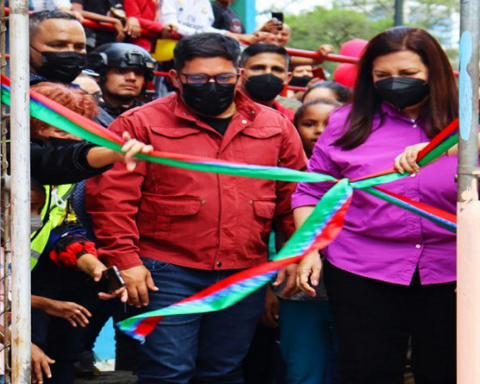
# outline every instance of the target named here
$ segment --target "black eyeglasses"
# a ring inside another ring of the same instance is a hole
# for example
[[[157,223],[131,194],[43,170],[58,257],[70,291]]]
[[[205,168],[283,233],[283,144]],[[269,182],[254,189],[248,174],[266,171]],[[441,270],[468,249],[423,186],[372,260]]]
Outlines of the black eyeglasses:
[[[190,85],[199,86],[206,85],[212,78],[218,85],[223,86],[231,85],[235,84],[240,76],[240,74],[236,73],[223,73],[216,75],[212,76],[205,74],[191,74],[179,73],[186,78],[186,83]]]

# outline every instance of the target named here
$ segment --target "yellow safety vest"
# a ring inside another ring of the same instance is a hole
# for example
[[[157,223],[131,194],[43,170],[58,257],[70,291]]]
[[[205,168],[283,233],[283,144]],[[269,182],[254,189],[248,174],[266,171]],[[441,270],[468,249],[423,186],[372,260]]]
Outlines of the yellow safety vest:
[[[31,270],[33,270],[36,265],[41,254],[42,254],[46,247],[52,231],[54,229],[64,222],[67,215],[68,199],[74,190],[75,184],[64,184],[66,185],[54,186],[44,186],[47,198],[47,201],[42,209],[41,216],[44,222],[43,227],[31,234]]]

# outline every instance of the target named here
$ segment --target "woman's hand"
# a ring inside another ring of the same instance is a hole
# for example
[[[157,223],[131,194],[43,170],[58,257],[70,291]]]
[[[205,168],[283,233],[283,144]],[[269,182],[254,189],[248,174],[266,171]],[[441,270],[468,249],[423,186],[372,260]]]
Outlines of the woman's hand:
[[[122,151],[124,152],[123,159],[124,163],[125,161],[126,166],[129,171],[133,171],[141,160],[133,157],[139,153],[147,154],[153,151],[153,146],[145,144],[135,139],[132,139],[128,132],[124,132],[123,137],[127,142],[122,148]]]
[[[137,38],[140,37],[141,33],[141,27],[138,19],[134,17],[128,17],[124,29],[127,35],[133,38]]]
[[[281,298],[287,298],[299,292],[299,288],[296,285],[296,275],[298,264],[291,264],[279,272],[275,281],[272,285],[276,287],[281,285],[287,279],[286,285],[281,293]]]
[[[279,311],[279,300],[278,298],[272,289],[270,285],[267,286],[265,305],[264,313],[261,318],[262,323],[269,327],[274,328],[278,327]]]
[[[32,383],[43,384],[43,372],[47,378],[51,378],[52,376],[49,364],[53,364],[56,362],[48,357],[39,347],[32,343],[31,348],[31,353]]]
[[[297,287],[312,297],[316,297],[316,292],[314,287],[318,286],[321,272],[322,268],[322,263],[320,255],[317,251],[314,251],[301,260],[299,264],[297,269],[296,280]]]
[[[57,301],[58,300],[47,299],[47,300],[43,307],[44,312],[52,316],[63,318],[69,322],[73,327],[77,327],[79,325],[82,327],[86,327],[89,322],[88,318],[92,316],[88,310],[82,306],[73,302]]]
[[[419,153],[430,143],[426,142],[426,143],[422,143],[407,147],[404,152],[395,158],[395,169],[400,173],[404,175],[405,171],[412,174],[419,174],[420,168],[416,161]]]

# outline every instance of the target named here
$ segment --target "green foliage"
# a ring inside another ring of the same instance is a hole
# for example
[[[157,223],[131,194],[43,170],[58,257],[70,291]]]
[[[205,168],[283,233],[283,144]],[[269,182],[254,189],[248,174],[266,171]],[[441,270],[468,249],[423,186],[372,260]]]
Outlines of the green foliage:
[[[338,49],[345,42],[354,38],[358,38],[369,39],[380,31],[379,26],[362,14],[352,10],[345,10],[335,9],[329,10],[322,7],[316,7],[313,11],[296,16],[288,16],[285,21],[291,26],[292,34],[290,45],[299,48],[316,50],[320,44],[330,44]]]
[[[359,38],[368,40],[378,33],[393,26],[394,12],[394,0],[333,0],[333,9],[317,7],[312,11],[288,16],[285,21],[292,27],[292,36],[289,46],[303,49],[316,50],[320,44],[332,44],[337,51],[344,42],[354,38]],[[405,1],[404,12],[406,24],[428,30],[447,48],[447,53],[455,67],[458,54],[451,36],[457,36],[451,30],[455,27],[451,15],[459,11],[459,0],[417,0],[415,1]],[[330,63],[325,65],[328,70],[332,70],[335,66]]]

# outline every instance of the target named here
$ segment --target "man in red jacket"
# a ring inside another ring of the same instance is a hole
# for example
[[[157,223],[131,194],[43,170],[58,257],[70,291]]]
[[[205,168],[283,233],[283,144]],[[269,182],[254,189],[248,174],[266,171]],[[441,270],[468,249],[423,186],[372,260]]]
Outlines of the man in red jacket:
[[[296,184],[198,172],[151,163],[143,162],[132,173],[120,164],[87,184],[87,210],[92,214],[100,255],[107,263],[118,266],[126,280],[130,304],[150,310],[164,307],[191,295],[239,271],[267,261],[267,240],[273,224],[288,237],[293,231],[290,199]],[[236,67],[240,50],[236,41],[220,34],[199,34],[180,40],[175,50],[175,69],[170,74],[178,93],[124,113],[109,128],[115,132],[135,132],[135,137],[161,151],[244,163],[286,167],[301,170],[307,166],[300,139],[294,127],[282,114],[253,102],[236,89],[243,71]],[[263,314],[264,290],[255,293],[228,309],[215,313],[166,317],[140,347],[139,384],[186,383],[243,383],[241,366],[254,332],[257,320]]]

